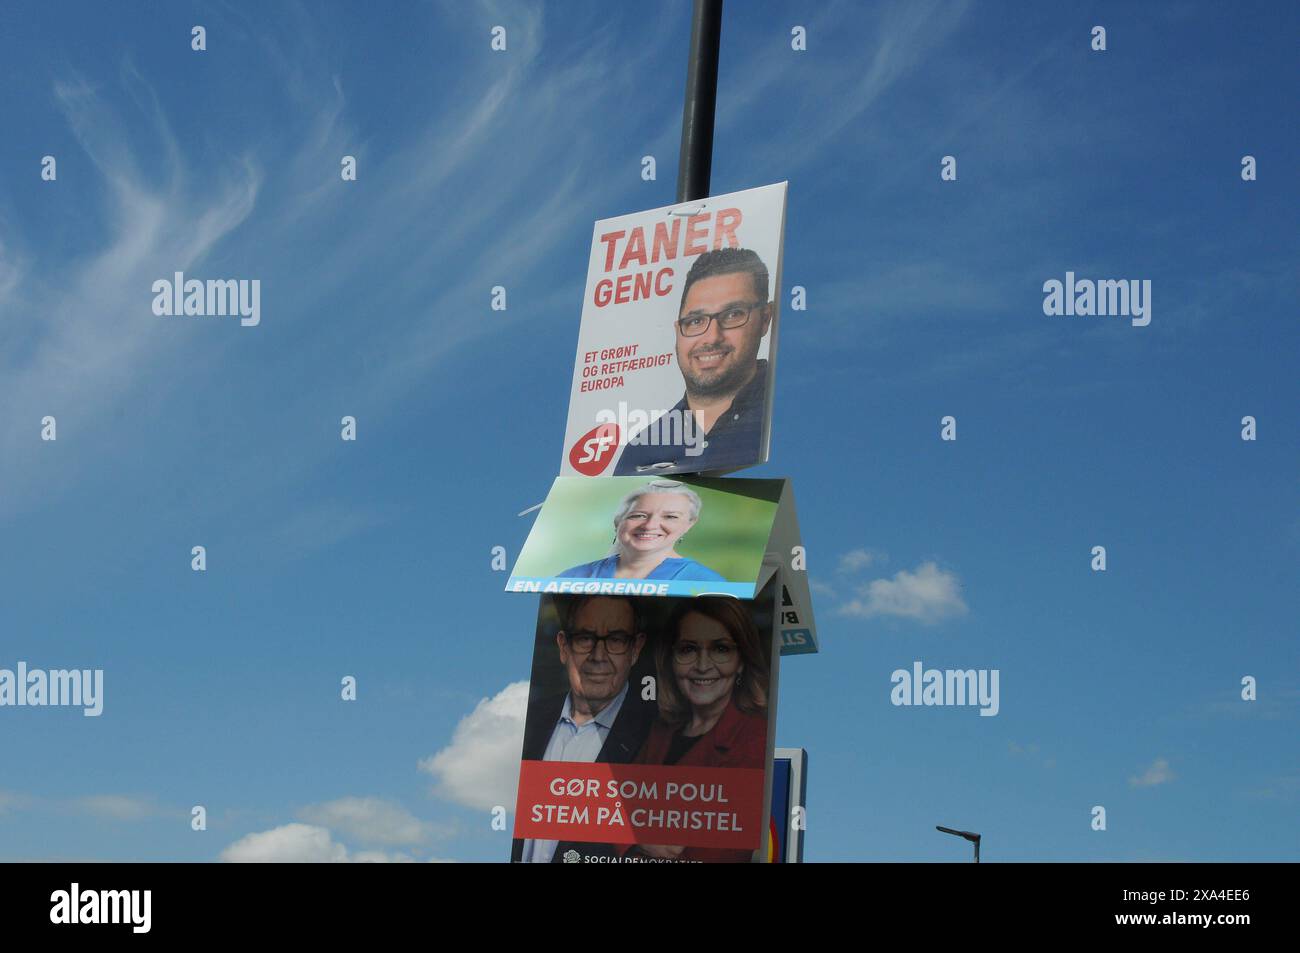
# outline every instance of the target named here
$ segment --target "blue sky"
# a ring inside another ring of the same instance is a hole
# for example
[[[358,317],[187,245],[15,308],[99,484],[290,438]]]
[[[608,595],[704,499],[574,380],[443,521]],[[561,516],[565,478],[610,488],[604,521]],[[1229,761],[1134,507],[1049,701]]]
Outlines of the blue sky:
[[[505,545],[513,561],[558,465],[592,221],[673,202],[689,4],[513,3],[60,5],[15,2],[1,11],[0,300],[0,666],[104,668],[105,714],[94,720],[73,709],[0,709],[0,859],[211,860],[224,856],[502,860],[510,835],[489,829],[530,659],[536,600],[504,593],[489,550]],[[808,860],[956,860],[967,850],[933,825],[980,830],[991,860],[1300,860],[1300,660],[1297,656],[1297,261],[1293,43],[1300,17],[1292,4],[1040,4],[731,2],[724,24],[712,190],[721,193],[789,179],[784,287],[805,286],[809,309],[783,315],[771,463],[745,475],[792,477],[799,502],[824,652],[782,664],[777,743],[810,751]],[[151,283],[174,273],[261,279],[261,324],[153,316]],[[1066,274],[1152,280],[1152,321],[1044,316],[1042,283]],[[925,666],[1000,670],[1000,713],[890,705],[891,671]],[[191,546],[207,547],[208,572],[190,572]],[[341,676],[358,678],[358,701],[339,700]],[[358,158],[357,182],[339,180],[341,156]],[[958,441],[939,440],[941,416],[957,417]],[[338,439],[343,414],[358,419],[356,443]],[[1092,546],[1107,547],[1108,571],[1089,571]],[[40,181],[41,156],[57,157],[57,182]],[[44,415],[58,418],[57,442],[38,439]],[[207,52],[189,49],[193,24],[207,27]],[[1258,181],[1241,181],[1241,156],[1257,157]],[[1240,700],[1242,676],[1258,678],[1258,701]],[[958,180],[940,181],[942,156],[957,157]],[[792,26],[807,27],[807,52],[790,50]],[[1093,25],[1107,27],[1107,51],[1089,49]],[[190,830],[194,804],[208,808],[208,830]],[[488,307],[496,284],[508,288],[508,311]],[[507,52],[488,48],[496,24],[507,27]],[[657,181],[640,179],[643,155],[657,157]],[[1107,830],[1090,830],[1092,806],[1107,808]],[[1258,419],[1258,440],[1239,439],[1246,414]]]

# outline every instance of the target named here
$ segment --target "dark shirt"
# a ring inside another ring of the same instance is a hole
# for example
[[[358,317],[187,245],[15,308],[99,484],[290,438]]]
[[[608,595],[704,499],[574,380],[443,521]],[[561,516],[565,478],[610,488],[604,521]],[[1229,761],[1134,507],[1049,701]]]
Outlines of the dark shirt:
[[[683,755],[698,741],[701,736],[687,736],[679,730],[673,734],[664,761],[666,765],[676,765]]]
[[[686,454],[687,445],[641,445],[630,443],[625,447],[615,469],[615,475],[620,476],[711,471],[735,469],[759,462],[763,433],[768,366],[767,360],[758,360],[751,380],[736,394],[729,409],[719,416],[708,433],[703,435],[703,448],[700,454],[693,456]],[[690,410],[686,395],[671,410],[680,413]],[[656,429],[653,421],[648,430]],[[670,430],[665,424],[663,431]]]

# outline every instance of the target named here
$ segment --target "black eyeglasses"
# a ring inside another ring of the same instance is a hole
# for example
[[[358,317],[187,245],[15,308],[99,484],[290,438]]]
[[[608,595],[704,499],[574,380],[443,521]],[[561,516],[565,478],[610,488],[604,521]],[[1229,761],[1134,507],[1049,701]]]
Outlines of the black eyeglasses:
[[[713,321],[717,320],[721,328],[728,330],[744,326],[748,321],[753,311],[764,306],[762,301],[743,306],[732,306],[716,313],[692,312],[684,315],[676,322],[680,333],[684,336],[698,336],[706,333]]]
[[[593,652],[597,643],[603,642],[608,653],[612,655],[626,654],[635,641],[635,637],[631,634],[623,631],[615,631],[603,636],[597,636],[594,632],[586,631],[578,631],[571,634],[566,634],[566,642],[575,653],[584,655]]]

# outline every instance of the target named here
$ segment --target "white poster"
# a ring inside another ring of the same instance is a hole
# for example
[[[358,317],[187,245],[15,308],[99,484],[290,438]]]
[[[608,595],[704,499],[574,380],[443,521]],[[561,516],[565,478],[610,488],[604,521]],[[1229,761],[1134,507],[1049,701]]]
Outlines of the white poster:
[[[776,353],[786,182],[596,222],[593,235],[561,468],[561,475],[628,476],[700,472],[728,472],[767,461]]]

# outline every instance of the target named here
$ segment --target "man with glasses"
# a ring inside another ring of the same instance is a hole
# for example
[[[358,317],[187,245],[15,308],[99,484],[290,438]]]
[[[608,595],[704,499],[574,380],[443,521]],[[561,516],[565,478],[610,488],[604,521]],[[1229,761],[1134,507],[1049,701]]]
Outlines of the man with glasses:
[[[640,442],[637,434],[632,435],[616,466],[615,475],[735,469],[759,461],[763,435],[769,361],[757,359],[761,342],[770,330],[774,309],[769,299],[769,278],[766,266],[752,249],[725,248],[704,253],[694,262],[685,279],[676,325],[676,359],[685,383],[685,394],[669,415],[691,414],[697,431],[704,435],[701,453],[691,456],[685,447]],[[662,435],[667,429],[653,423],[645,430]]]
[[[629,690],[628,677],[645,644],[646,637],[632,601],[626,597],[578,596],[559,601],[562,628],[555,637],[560,661],[567,673],[568,691],[562,696],[540,699],[530,704],[526,719],[523,760],[598,763],[629,763],[636,757],[655,717],[656,704],[641,700],[640,693]],[[511,859],[526,862],[560,862],[571,849],[588,854],[613,852],[607,846],[516,839]]]

